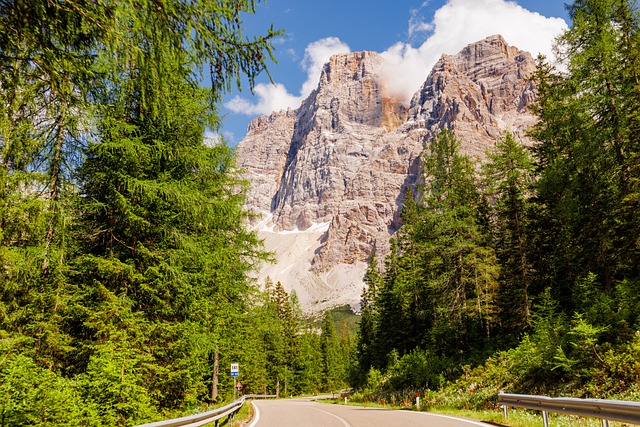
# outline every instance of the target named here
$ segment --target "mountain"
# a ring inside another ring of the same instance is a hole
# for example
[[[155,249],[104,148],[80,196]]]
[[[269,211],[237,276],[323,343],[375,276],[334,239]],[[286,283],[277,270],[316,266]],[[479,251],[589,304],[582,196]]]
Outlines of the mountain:
[[[536,67],[531,55],[507,44],[501,36],[495,35],[470,45],[455,55],[442,55],[406,108],[388,93],[379,72],[384,59],[373,51],[334,55],[324,67],[318,86],[297,109],[277,112],[253,120],[237,149],[238,165],[252,185],[247,204],[249,209],[262,215],[254,225],[265,240],[266,248],[275,252],[278,263],[264,266],[259,275],[260,282],[268,276],[275,281],[281,281],[287,290],[295,289],[304,310],[309,313],[342,304],[357,306],[363,286],[362,278],[372,249],[380,257],[387,253],[389,239],[401,225],[399,214],[406,188],[416,185],[421,175],[420,155],[439,129],[449,128],[458,136],[463,152],[482,161],[486,151],[507,128],[526,142],[524,130],[536,120],[527,108],[536,97],[535,86],[528,80]]]

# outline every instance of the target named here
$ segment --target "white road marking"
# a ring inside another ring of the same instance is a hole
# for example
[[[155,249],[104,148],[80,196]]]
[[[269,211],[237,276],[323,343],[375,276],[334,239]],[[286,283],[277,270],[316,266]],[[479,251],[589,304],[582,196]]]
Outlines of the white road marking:
[[[441,417],[463,422],[473,425],[481,426],[483,427],[487,427],[488,425],[489,424],[473,421],[466,419],[450,416],[425,412],[419,412],[422,414],[432,416]]]
[[[347,427],[352,427],[346,420],[336,415],[331,413],[314,407],[310,407],[310,408],[320,412],[322,412],[336,418],[341,421],[344,426]]]
[[[249,425],[248,427],[255,427],[255,426],[259,420],[260,416],[260,412],[258,408],[255,404],[256,403],[252,401],[252,405],[254,409],[254,416],[252,421]]]

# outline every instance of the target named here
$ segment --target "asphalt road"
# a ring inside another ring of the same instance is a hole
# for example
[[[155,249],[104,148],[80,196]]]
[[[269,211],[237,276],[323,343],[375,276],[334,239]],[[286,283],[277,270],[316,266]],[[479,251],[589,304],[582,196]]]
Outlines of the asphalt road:
[[[394,426],[411,427],[423,426],[444,427],[464,427],[479,426],[486,427],[490,424],[423,412],[407,411],[328,404],[314,402],[309,399],[288,399],[286,400],[257,400],[253,401],[255,412],[249,427],[390,427]]]

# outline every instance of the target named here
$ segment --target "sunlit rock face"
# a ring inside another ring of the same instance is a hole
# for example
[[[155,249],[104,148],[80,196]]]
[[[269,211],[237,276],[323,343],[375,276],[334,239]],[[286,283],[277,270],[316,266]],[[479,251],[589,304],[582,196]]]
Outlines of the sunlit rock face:
[[[388,251],[389,239],[402,223],[399,214],[406,188],[415,186],[421,174],[420,156],[439,129],[451,128],[461,141],[462,151],[480,160],[507,128],[525,141],[524,130],[535,120],[527,108],[535,99],[536,91],[529,79],[536,65],[530,55],[508,45],[501,36],[493,36],[468,46],[456,55],[443,55],[428,75],[407,108],[385,93],[385,84],[378,72],[383,62],[382,57],[372,51],[335,55],[324,67],[318,86],[298,109],[278,112],[252,120],[245,139],[238,145],[238,163],[252,186],[247,203],[247,208],[262,215],[253,225],[258,227],[268,249],[275,252],[277,263],[264,266],[259,275],[261,281],[268,276],[274,281],[281,281],[287,290],[295,290],[305,311],[314,312],[339,304],[357,305],[363,285],[362,279],[368,257],[374,249],[380,258]]]
[[[530,54],[508,45],[501,36],[496,35],[470,45],[454,56],[444,55],[438,61],[422,86],[412,99],[406,126],[425,129],[427,144],[437,130],[444,128],[451,128],[460,140],[463,152],[479,159],[483,159],[488,148],[492,146],[505,130],[509,130],[526,143],[524,131],[535,122],[535,118],[529,111],[529,107],[536,97],[536,91],[533,83],[530,79],[535,69],[535,63]]]

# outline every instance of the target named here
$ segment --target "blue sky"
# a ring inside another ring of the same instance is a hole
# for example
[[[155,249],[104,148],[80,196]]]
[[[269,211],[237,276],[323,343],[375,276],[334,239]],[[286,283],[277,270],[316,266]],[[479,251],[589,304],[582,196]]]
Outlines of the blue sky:
[[[388,65],[382,73],[394,95],[406,102],[426,78],[431,67],[442,53],[454,54],[467,44],[493,34],[502,34],[508,43],[536,54],[540,51],[550,57],[553,38],[567,27],[569,20],[562,0],[393,0],[268,0],[257,4],[256,15],[246,15],[244,24],[247,34],[261,33],[272,24],[277,29],[284,29],[287,36],[276,41],[275,55],[278,63],[268,66],[275,85],[271,84],[266,74],[258,78],[255,93],[251,93],[245,83],[242,92],[235,90],[224,97],[221,109],[224,119],[220,132],[233,147],[245,136],[247,126],[252,118],[288,107],[296,108],[301,100],[316,86],[322,65],[333,53],[367,50],[382,53]]]

